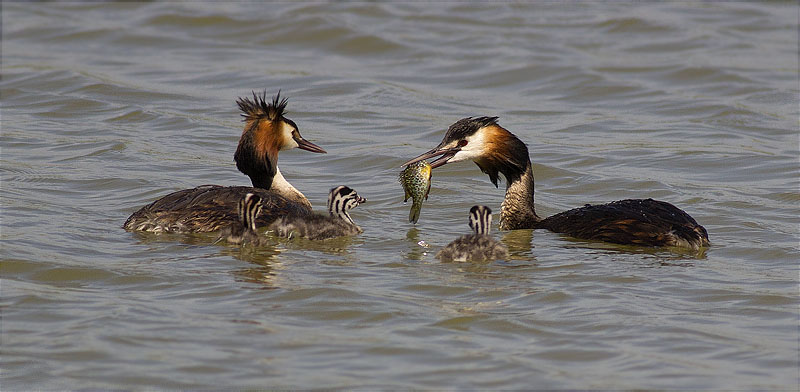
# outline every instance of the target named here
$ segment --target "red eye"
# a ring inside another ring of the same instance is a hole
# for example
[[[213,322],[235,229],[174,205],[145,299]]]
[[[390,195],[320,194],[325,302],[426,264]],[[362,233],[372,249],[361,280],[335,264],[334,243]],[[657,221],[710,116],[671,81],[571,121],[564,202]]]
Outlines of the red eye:
[[[460,140],[458,143],[458,147],[463,147],[467,145],[468,143],[468,141],[466,140]]]

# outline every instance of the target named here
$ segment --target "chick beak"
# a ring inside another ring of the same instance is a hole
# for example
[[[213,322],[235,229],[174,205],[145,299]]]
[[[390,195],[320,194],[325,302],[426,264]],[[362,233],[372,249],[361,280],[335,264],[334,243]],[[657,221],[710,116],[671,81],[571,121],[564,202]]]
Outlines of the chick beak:
[[[299,149],[317,153],[326,153],[326,151],[320,147],[315,144],[308,141],[299,135],[296,131],[293,137],[294,140],[297,144]]]
[[[438,158],[430,163],[432,169],[447,164],[449,161],[460,149],[460,147],[446,148],[437,147],[423,154],[406,162],[400,166],[405,166],[427,159],[433,158],[438,156]]]

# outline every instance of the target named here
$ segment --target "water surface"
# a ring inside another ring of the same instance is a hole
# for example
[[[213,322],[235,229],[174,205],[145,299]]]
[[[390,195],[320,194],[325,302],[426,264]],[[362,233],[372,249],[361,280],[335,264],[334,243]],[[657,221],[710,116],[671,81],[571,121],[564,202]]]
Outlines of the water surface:
[[[2,308],[2,384],[4,390],[122,388],[145,389],[251,388],[444,389],[795,389],[798,383],[798,238],[800,207],[798,116],[797,5],[789,3],[545,4],[234,4],[125,2],[112,4],[3,3],[0,160]],[[544,216],[581,205],[635,197],[653,197],[681,206],[708,229],[713,245],[699,254],[590,243],[543,231],[493,232],[510,249],[511,259],[489,263],[439,263],[432,254],[467,230],[467,210],[479,202],[498,211],[503,196],[472,163],[454,164],[435,170],[433,188],[416,227],[406,223],[408,208],[396,179],[400,163],[438,144],[448,125],[465,116],[500,115],[500,123],[528,143],[536,177],[538,212]],[[231,160],[242,126],[234,99],[264,90],[290,97],[289,114],[305,137],[329,151],[324,155],[289,150],[280,156],[281,172],[320,209],[331,187],[347,183],[370,200],[352,213],[365,234],[327,242],[279,241],[259,249],[214,245],[212,236],[133,234],[120,229],[128,214],[168,192],[204,184],[248,185]]]

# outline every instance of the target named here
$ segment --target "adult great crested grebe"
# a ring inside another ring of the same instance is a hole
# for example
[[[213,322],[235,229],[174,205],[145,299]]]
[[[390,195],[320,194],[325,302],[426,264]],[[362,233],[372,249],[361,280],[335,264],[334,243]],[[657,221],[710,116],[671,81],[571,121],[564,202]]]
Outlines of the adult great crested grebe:
[[[454,161],[473,160],[497,187],[498,174],[502,172],[507,182],[505,197],[501,207],[500,229],[546,229],[581,239],[606,241],[616,243],[649,246],[675,246],[696,249],[709,244],[707,231],[684,211],[666,202],[649,199],[629,199],[598,205],[590,205],[570,210],[542,219],[536,214],[534,204],[534,177],[527,147],[520,139],[497,123],[498,117],[469,117],[460,120],[450,126],[441,143],[433,149],[403,164],[403,166],[425,159],[439,157],[431,163],[433,169]]]
[[[266,226],[279,216],[288,214],[301,215],[311,213],[311,204],[305,196],[285,180],[277,166],[278,151],[298,148],[315,153],[326,153],[322,148],[302,138],[295,123],[284,116],[287,99],[281,99],[279,92],[270,103],[266,103],[266,91],[259,96],[253,91],[253,99],[239,98],[237,103],[242,112],[245,124],[234,158],[238,169],[250,177],[253,187],[206,185],[171,193],[136,211],[127,220],[123,226],[127,230],[162,232],[211,232],[238,223],[237,205],[247,193],[253,193],[261,198],[262,210],[257,219],[257,226]]]
[[[435,257],[443,261],[487,261],[497,259],[503,259],[508,257],[508,253],[507,248],[489,235],[491,226],[492,217],[490,208],[485,206],[477,205],[471,208],[469,212],[469,225],[473,233],[459,237],[437,253]]]
[[[327,204],[329,215],[313,214],[302,216],[291,215],[280,217],[270,225],[270,230],[274,230],[278,236],[290,238],[296,236],[317,240],[360,234],[364,231],[355,223],[349,214],[350,210],[367,201],[366,199],[358,195],[356,191],[346,186],[339,186],[330,190]]]

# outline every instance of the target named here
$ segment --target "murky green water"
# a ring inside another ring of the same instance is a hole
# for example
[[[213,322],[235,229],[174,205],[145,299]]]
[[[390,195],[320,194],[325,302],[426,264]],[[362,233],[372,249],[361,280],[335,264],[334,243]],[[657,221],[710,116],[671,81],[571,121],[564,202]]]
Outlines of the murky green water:
[[[341,388],[376,389],[795,389],[798,383],[798,239],[800,207],[796,4],[718,3],[614,4],[281,4],[127,3],[115,4],[2,4],[1,259],[2,390],[55,389]],[[654,197],[683,207],[708,229],[713,247],[698,255],[580,242],[543,231],[494,232],[510,248],[512,260],[481,264],[442,264],[432,257],[436,250],[467,230],[467,210],[478,202],[498,210],[503,196],[472,163],[454,164],[435,170],[432,193],[417,227],[410,227],[397,178],[400,163],[436,145],[450,123],[469,115],[493,115],[528,144],[534,164],[539,212],[542,216],[585,204],[635,197]],[[294,151],[280,155],[281,171],[321,209],[331,186],[347,183],[370,200],[353,213],[365,234],[328,243],[280,242],[258,249],[212,245],[211,237],[127,233],[119,227],[130,213],[165,193],[204,184],[250,184],[231,161],[242,126],[234,98],[265,89],[290,96],[289,112],[305,137],[328,150],[327,156]]]

